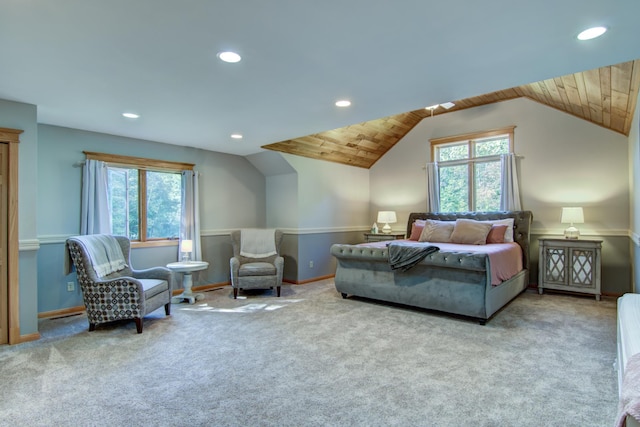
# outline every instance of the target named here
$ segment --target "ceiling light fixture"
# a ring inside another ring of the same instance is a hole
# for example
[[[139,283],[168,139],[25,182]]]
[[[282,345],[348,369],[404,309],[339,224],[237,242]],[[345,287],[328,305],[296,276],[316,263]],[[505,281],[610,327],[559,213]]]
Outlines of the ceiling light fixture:
[[[449,109],[456,105],[455,104],[451,102],[446,102],[442,104],[437,104],[425,107],[425,109],[430,110],[431,112],[431,117],[433,117],[433,114],[434,110],[441,106],[442,107],[448,110]]]
[[[127,112],[121,114],[123,115],[121,116],[132,119],[136,119],[140,117],[140,115],[135,113]]]
[[[230,138],[237,139],[242,139],[243,137],[243,135],[239,133],[234,133],[230,135],[232,137]]]
[[[242,57],[238,54],[234,52],[230,51],[222,51],[224,52],[219,52],[217,55],[219,58],[221,60],[228,63],[236,63],[240,61]]]
[[[599,27],[593,27],[585,30],[578,34],[577,38],[580,40],[588,40],[596,38],[604,34],[607,30],[607,28],[602,26],[597,26]]]
[[[335,102],[335,105],[339,107],[347,107],[351,105],[351,102],[348,100],[339,100]]]

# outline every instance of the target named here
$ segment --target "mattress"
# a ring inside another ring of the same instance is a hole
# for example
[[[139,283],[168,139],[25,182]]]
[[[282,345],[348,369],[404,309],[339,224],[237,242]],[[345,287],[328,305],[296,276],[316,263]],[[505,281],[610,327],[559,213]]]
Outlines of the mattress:
[[[472,245],[449,243],[434,243],[424,242],[425,245],[430,245],[437,246],[441,252],[487,253],[489,257],[491,268],[491,285],[496,286],[513,277],[523,269],[523,263],[522,248],[516,243],[506,243],[479,245]],[[364,243],[359,246],[376,247],[384,248],[390,241],[380,241],[378,242]],[[418,242],[411,241],[413,244]]]

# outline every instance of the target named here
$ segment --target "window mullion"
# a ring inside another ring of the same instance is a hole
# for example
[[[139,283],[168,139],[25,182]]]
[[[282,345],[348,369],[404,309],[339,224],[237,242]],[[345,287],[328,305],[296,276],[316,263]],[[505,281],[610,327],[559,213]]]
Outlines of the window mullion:
[[[470,159],[468,166],[468,210],[471,211],[475,210],[474,207],[475,203],[474,202],[475,197],[474,192],[475,187],[474,182],[475,177],[474,170],[474,165],[473,158],[475,158],[475,146],[473,140],[468,140],[468,151]]]
[[[475,211],[475,183],[474,162],[469,162],[468,169],[468,181],[469,185],[468,194],[468,211]]]
[[[147,179],[146,171],[142,169],[138,169],[139,179],[139,193],[138,197],[139,209],[139,229],[140,241],[143,242],[147,240]]]

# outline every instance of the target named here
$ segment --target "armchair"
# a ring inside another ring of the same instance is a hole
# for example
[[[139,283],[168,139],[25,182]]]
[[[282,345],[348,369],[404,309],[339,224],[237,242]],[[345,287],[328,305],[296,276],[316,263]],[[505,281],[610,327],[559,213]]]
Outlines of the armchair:
[[[143,327],[142,318],[164,305],[165,315],[170,315],[171,294],[173,287],[173,275],[168,268],[158,267],[142,270],[131,269],[130,256],[130,241],[127,237],[96,234],[72,237],[66,240],[67,251],[76,268],[78,282],[81,289],[89,323],[89,331],[94,331],[97,324],[124,319],[134,319],[138,333],[142,333]]]
[[[230,267],[231,283],[235,300],[239,289],[259,289],[276,288],[277,296],[280,297],[284,263],[284,259],[280,254],[280,248],[283,236],[282,231],[271,229],[264,230],[252,229],[243,229],[230,232],[234,254],[230,261]]]

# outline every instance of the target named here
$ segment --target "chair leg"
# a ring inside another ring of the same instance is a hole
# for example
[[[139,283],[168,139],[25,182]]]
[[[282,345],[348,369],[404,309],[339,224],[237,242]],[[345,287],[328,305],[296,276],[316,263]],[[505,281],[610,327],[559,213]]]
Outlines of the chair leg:
[[[96,324],[94,323],[89,323],[89,332],[91,332],[95,330],[95,328]]]
[[[167,303],[167,305],[166,303],[164,307],[165,309],[165,313],[168,317],[170,315],[171,307],[171,303]]]
[[[137,332],[138,334],[142,333],[143,329],[143,323],[142,318],[137,318],[133,319],[135,320]]]
[[[281,286],[278,286],[276,287],[277,291],[277,297],[280,297],[281,291]]]
[[[237,299],[238,289],[239,288],[233,288],[233,291],[234,299]]]

